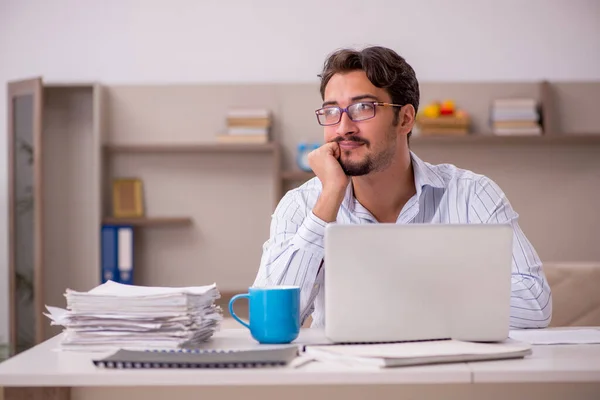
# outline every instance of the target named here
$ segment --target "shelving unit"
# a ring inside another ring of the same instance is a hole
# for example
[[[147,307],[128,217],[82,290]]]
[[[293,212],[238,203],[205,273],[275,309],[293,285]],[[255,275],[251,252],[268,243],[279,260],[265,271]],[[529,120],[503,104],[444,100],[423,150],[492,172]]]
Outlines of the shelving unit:
[[[411,137],[410,141],[411,145],[463,145],[468,144],[509,145],[527,145],[531,144],[542,145],[579,145],[596,144],[600,143],[600,132],[585,134],[580,133],[570,134],[553,134],[513,136],[502,136],[490,134],[470,134],[462,136],[419,136]]]
[[[272,212],[287,187],[294,187],[315,176],[296,167],[295,158],[297,143],[322,140],[322,131],[311,112],[321,100],[317,84],[105,85],[90,82],[45,84],[33,94],[37,105],[40,100],[44,112],[33,116],[38,138],[43,138],[43,161],[35,165],[39,212],[35,234],[36,267],[35,304],[43,312],[43,304],[64,306],[64,289],[89,290],[99,283],[100,231],[101,223],[124,223],[136,226],[136,267],[140,284],[159,285],[203,284],[216,281],[223,293],[238,293],[247,289],[257,271],[262,245],[268,236]],[[597,179],[600,168],[600,127],[595,109],[600,99],[599,82],[421,82],[421,104],[452,97],[458,106],[472,113],[475,134],[458,137],[412,137],[411,146],[420,157],[432,163],[447,162],[485,174],[497,180],[519,212],[522,225],[543,258],[562,256],[570,260],[600,258],[599,247],[583,239],[600,236],[600,219],[595,201],[600,195]],[[511,96],[531,97],[542,103],[545,134],[541,136],[496,136],[488,132],[490,99]],[[265,144],[217,144],[216,135],[223,130],[227,108],[236,107],[263,107],[274,111],[273,142]],[[112,178],[136,176],[144,181],[145,218],[111,219]],[[57,332],[45,319],[36,319],[36,337],[41,340]],[[11,240],[11,261],[19,249]],[[12,300],[11,319],[17,314]],[[11,283],[11,300],[15,285]]]
[[[204,142],[205,143],[162,143],[140,144],[123,144],[113,145],[107,144],[103,145],[104,155],[133,154],[170,154],[174,155],[181,154],[245,154],[274,153],[276,157],[276,163],[278,163],[279,142],[271,142],[263,144],[236,144]],[[192,219],[185,217],[178,218],[160,217],[153,217],[133,219],[126,220],[117,218],[105,217],[102,223],[125,223],[140,227],[173,226],[183,226],[191,224]],[[276,178],[275,185],[279,186],[280,184]]]
[[[102,222],[105,224],[124,225],[131,225],[135,227],[160,227],[183,226],[187,226],[192,224],[192,218],[186,217],[155,217],[133,218],[119,218],[105,217]]]
[[[509,145],[579,145],[583,146],[600,144],[600,132],[596,133],[582,134],[552,134],[524,136],[501,136],[489,134],[470,134],[462,136],[415,136],[410,139],[411,146],[437,146],[441,145],[445,146],[476,145],[492,145],[496,146]],[[314,177],[315,173],[298,170],[283,170],[280,175],[283,182],[301,182],[306,181]]]
[[[211,143],[192,143],[186,144],[183,143],[179,144],[147,144],[141,145],[137,144],[127,145],[104,145],[105,152],[116,154],[121,153],[142,154],[165,153],[267,153],[275,151],[277,147],[277,143],[255,144],[233,144]]]
[[[281,144],[275,140],[270,142],[262,144],[215,143],[211,142],[195,143],[161,143],[139,144],[105,144],[102,146],[105,156],[118,155],[132,155],[139,154],[158,155],[200,154],[265,154],[273,157],[273,175],[275,191],[276,195],[274,201],[274,205],[279,201],[282,184],[279,174],[281,159]],[[145,224],[139,226],[148,226]],[[103,220],[111,220],[106,218]]]

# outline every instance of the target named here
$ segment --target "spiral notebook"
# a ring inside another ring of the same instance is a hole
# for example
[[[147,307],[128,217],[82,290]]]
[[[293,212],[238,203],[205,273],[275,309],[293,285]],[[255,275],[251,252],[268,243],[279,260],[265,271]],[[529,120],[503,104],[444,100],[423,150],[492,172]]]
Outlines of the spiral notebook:
[[[295,359],[299,352],[298,346],[293,345],[275,348],[263,349],[231,350],[196,349],[158,350],[151,350],[141,351],[121,349],[102,359],[92,361],[97,367],[106,368],[131,369],[168,368],[252,368],[278,366],[285,366]]]

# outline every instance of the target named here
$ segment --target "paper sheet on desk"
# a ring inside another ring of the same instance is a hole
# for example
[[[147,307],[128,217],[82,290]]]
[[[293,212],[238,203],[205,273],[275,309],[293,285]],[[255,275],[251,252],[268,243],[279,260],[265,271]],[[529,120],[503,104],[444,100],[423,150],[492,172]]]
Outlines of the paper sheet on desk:
[[[161,287],[141,286],[127,285],[109,281],[91,290],[83,293],[71,290],[67,290],[67,295],[74,295],[72,296],[82,295],[86,298],[97,296],[119,297],[123,298],[134,297],[138,298],[143,296],[156,298],[157,297],[168,297],[172,296],[177,297],[182,293],[200,296],[207,294],[217,286],[215,284],[196,287]]]
[[[520,341],[529,343],[533,345],[571,344],[596,344],[600,343],[600,329],[581,329],[547,330],[524,329],[522,330],[511,330],[509,334],[510,338]]]

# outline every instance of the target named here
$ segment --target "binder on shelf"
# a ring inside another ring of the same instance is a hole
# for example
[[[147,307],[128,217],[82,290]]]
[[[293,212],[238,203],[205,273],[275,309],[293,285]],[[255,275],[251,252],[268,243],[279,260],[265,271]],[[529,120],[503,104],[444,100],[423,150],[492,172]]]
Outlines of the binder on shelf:
[[[102,227],[101,239],[102,237],[101,250],[101,284],[110,280],[124,284],[133,284],[133,227],[129,226],[105,224]]]

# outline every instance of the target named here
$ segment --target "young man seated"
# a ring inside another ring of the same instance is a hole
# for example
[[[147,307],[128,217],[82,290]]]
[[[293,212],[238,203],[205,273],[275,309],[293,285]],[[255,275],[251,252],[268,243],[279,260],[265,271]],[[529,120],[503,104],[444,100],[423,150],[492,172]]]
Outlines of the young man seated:
[[[254,286],[297,285],[301,287],[301,322],[312,314],[314,327],[324,327],[324,232],[326,224],[332,222],[347,224],[391,223],[403,224],[422,223],[464,224],[469,223],[509,223],[514,231],[512,273],[511,324],[512,328],[535,328],[548,326],[552,312],[551,291],[543,272],[540,258],[518,225],[518,217],[500,187],[487,177],[452,165],[432,165],[422,160],[409,149],[409,141],[419,104],[419,86],[413,68],[393,50],[381,47],[372,47],[359,51],[347,49],[338,51],[329,56],[320,75],[323,104],[316,112],[318,123],[324,127],[324,145],[309,154],[309,163],[316,177],[286,194],[278,205],[272,217],[270,236],[264,244],[260,266]]]

